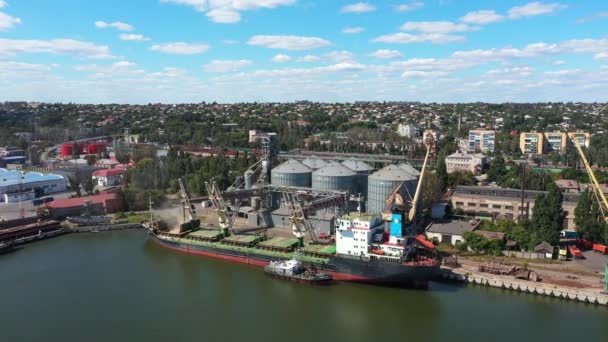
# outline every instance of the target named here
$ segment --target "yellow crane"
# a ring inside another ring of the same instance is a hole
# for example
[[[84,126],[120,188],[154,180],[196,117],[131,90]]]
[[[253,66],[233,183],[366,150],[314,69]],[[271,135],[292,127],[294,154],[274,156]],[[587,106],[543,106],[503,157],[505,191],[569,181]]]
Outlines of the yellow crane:
[[[600,211],[605,221],[608,223],[608,201],[599,183],[596,178],[580,144],[578,142],[575,137],[571,137],[571,140],[579,154],[587,171],[587,172],[592,183],[593,191],[595,197],[599,204]]]

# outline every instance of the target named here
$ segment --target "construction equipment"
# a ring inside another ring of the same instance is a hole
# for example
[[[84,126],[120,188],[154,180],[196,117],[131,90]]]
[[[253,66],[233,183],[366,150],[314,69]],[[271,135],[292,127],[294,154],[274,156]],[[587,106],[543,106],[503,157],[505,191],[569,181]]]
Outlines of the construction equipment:
[[[420,176],[418,182],[416,190],[409,213],[408,218],[409,222],[415,222],[421,194],[422,190],[422,184],[425,176],[425,172],[428,161],[431,155],[434,159],[437,152],[437,144],[432,134],[429,134],[428,137],[427,149]]]
[[[206,187],[209,198],[218,217],[218,221],[222,234],[227,238],[230,234],[232,228],[237,216],[241,201],[237,200],[237,209],[231,212],[225,202],[221,192],[215,181],[211,182],[213,183],[205,182],[205,187]]]
[[[586,157],[582,148],[578,142],[573,136],[570,140],[571,140],[579,154],[587,171],[587,172],[592,183],[593,191],[595,197],[598,202],[600,211],[603,218],[608,224],[608,201],[594,174],[592,169]]]
[[[182,215],[183,223],[185,223],[193,220],[195,216],[195,211],[194,207],[191,203],[188,196],[181,178],[178,178],[178,182],[180,187],[180,194],[182,205]],[[151,203],[151,198],[150,201]]]

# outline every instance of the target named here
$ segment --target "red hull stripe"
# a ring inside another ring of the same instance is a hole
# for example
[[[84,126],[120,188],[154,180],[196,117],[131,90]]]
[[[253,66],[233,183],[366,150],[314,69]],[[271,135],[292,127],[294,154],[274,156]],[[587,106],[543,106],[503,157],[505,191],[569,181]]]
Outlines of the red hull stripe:
[[[265,261],[249,259],[242,257],[230,256],[216,253],[212,253],[206,252],[190,249],[185,249],[167,245],[153,238],[159,245],[169,249],[187,253],[196,255],[200,255],[218,259],[228,260],[229,261],[242,263],[255,266],[262,267],[266,266],[269,262]],[[363,282],[370,281],[370,279],[366,277],[360,276],[356,276],[351,274],[335,272],[328,271],[327,273],[331,274],[335,280],[342,281],[348,281]]]

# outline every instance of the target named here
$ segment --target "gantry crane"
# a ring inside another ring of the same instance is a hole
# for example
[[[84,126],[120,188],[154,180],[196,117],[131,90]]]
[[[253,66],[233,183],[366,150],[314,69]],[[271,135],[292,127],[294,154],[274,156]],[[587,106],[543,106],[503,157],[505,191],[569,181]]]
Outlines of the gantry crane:
[[[432,134],[429,134],[428,137],[427,148],[425,157],[421,171],[420,177],[419,177],[416,190],[411,206],[408,217],[409,222],[414,222],[416,218],[417,211],[422,190],[422,184],[425,176],[425,172],[428,161],[430,156],[436,157],[437,149],[437,145],[435,140]]]
[[[590,179],[592,183],[593,191],[595,197],[598,202],[601,214],[604,220],[608,223],[608,201],[594,174],[592,169],[586,157],[582,148],[578,142],[575,137],[571,137],[571,141],[572,141],[577,151],[581,158],[586,169]]]
[[[284,201],[289,211],[289,217],[292,224],[292,230],[298,241],[298,246],[303,248],[304,242],[304,237],[307,231],[308,232],[313,242],[317,242],[317,237],[314,229],[308,219],[304,208],[304,204],[295,190],[290,190],[292,191],[283,192]]]
[[[180,187],[180,194],[182,205],[182,213],[183,223],[185,223],[193,220],[195,216],[195,211],[194,207],[191,203],[190,201],[184,185],[181,178],[178,178],[178,182]],[[151,204],[151,200],[150,198],[150,202]],[[188,218],[185,217],[188,216]]]
[[[223,198],[222,193],[216,183],[214,181],[210,183],[205,181],[205,186],[209,195],[209,199],[212,203],[214,210],[218,217],[218,221],[222,234],[226,237],[230,235],[232,227],[236,219],[237,215],[239,209],[238,208],[233,212],[231,213]]]

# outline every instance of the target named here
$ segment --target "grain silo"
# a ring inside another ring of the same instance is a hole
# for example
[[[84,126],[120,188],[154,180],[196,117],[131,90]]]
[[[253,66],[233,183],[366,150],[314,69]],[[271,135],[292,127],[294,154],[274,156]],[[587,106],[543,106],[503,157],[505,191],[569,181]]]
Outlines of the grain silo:
[[[312,169],[298,161],[293,159],[291,159],[271,170],[271,184],[279,186],[307,187],[311,187],[311,179]]]
[[[340,163],[334,162],[321,169],[316,170],[312,174],[312,188],[320,190],[331,190],[344,191],[352,193],[355,193],[356,178],[357,174],[356,173]]]
[[[374,168],[368,164],[360,160],[354,159],[349,159],[342,162],[342,164],[352,170],[357,174],[356,179],[355,190],[355,194],[360,193],[367,198],[367,191],[368,177],[374,172]]]
[[[405,182],[404,186],[401,189],[401,193],[405,200],[409,201],[415,194],[417,183],[417,177],[404,170],[395,164],[389,165],[369,176],[368,181],[368,197],[367,211],[368,213],[379,214],[386,209],[385,206],[385,201],[394,190],[401,184]]]
[[[322,159],[316,156],[313,155],[309,157],[302,161],[303,164],[314,170],[320,169],[328,165],[328,163]]]
[[[416,169],[408,163],[403,163],[398,165],[399,167],[414,176],[419,177],[421,173]]]

